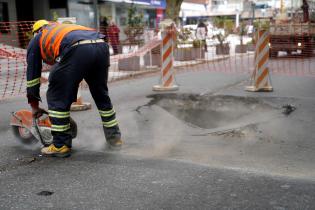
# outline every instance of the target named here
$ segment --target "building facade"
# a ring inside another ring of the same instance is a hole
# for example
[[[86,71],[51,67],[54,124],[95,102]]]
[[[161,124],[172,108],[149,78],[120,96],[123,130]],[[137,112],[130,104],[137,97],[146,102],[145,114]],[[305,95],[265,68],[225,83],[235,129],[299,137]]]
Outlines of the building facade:
[[[56,17],[76,17],[78,25],[79,24],[90,27],[98,27],[101,18],[106,16],[111,20],[115,21],[118,25],[123,27],[126,23],[127,14],[130,7],[133,3],[137,8],[139,13],[143,13],[144,21],[149,27],[156,27],[156,18],[160,19],[166,6],[166,0],[0,0],[0,22],[17,21],[30,21],[40,19],[52,20]]]
[[[179,16],[181,19],[183,24],[195,24],[197,23],[199,19],[205,18],[209,16],[209,6],[211,2],[210,0],[184,0],[181,6],[181,8]]]
[[[109,21],[114,21],[119,28],[121,29],[120,36],[123,40],[125,37],[123,28],[127,26],[128,11],[133,4],[137,9],[137,13],[141,13],[143,16],[143,20],[147,28],[156,28],[163,17],[166,6],[166,0],[0,0],[0,22],[28,21],[32,21],[40,19],[54,20],[59,17],[75,17],[77,24],[95,28],[99,28],[105,16]]]
[[[209,8],[211,8],[210,12],[211,16],[220,16],[218,15],[227,16],[234,16],[240,13],[243,9],[243,1],[241,0],[212,0],[211,7]]]
[[[231,18],[240,16],[240,18],[247,19],[251,18],[260,19],[264,19],[273,18],[281,12],[285,12],[290,17],[293,12],[299,11],[302,5],[302,0],[210,0],[202,3],[207,3],[207,10],[206,12],[208,17],[217,16],[230,16]],[[315,0],[307,0],[310,7],[310,13],[314,11],[315,5]],[[203,14],[203,10],[200,9],[201,14]]]

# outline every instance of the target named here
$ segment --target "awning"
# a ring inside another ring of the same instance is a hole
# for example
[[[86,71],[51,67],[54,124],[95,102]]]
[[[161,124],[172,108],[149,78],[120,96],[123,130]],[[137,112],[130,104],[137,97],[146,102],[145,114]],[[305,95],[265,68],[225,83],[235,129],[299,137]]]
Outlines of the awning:
[[[144,5],[156,8],[160,8],[165,9],[166,7],[166,0],[110,0],[108,1],[119,3],[128,3],[133,4],[131,3],[137,4]]]
[[[134,0],[133,3],[144,4],[146,4],[157,8],[161,8],[165,9],[166,7],[166,1],[164,0]]]

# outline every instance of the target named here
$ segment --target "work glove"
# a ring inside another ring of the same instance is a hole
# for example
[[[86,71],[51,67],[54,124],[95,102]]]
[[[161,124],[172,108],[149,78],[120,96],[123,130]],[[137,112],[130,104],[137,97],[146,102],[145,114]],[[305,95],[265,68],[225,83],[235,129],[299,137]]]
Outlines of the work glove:
[[[47,111],[39,107],[39,102],[37,101],[33,101],[29,103],[31,104],[30,105],[32,109],[32,112],[33,118],[37,118],[36,119],[41,117],[43,114],[47,114]]]
[[[32,110],[33,118],[37,118],[36,119],[41,117],[43,114],[47,114],[47,111],[39,107],[35,108],[32,108]]]

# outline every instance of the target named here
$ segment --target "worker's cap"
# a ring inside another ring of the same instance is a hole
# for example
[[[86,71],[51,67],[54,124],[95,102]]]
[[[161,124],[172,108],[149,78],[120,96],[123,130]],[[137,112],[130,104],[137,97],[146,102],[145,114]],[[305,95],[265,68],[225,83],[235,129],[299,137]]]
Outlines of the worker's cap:
[[[48,25],[50,23],[46,20],[39,20],[35,22],[33,26],[32,33],[36,32],[37,31],[43,27],[44,25]]]

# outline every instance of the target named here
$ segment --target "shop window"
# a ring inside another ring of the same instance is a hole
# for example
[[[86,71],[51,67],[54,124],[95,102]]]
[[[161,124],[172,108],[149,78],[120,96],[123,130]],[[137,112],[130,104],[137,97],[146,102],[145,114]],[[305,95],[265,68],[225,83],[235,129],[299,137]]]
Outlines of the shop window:
[[[8,3],[4,2],[0,2],[0,32],[3,33],[9,33],[10,31],[9,25],[8,23],[9,19],[8,10]]]
[[[95,27],[94,20],[94,9],[91,1],[83,0],[68,0],[68,6],[69,16],[72,17],[76,17],[77,21],[77,24],[90,27]]]

